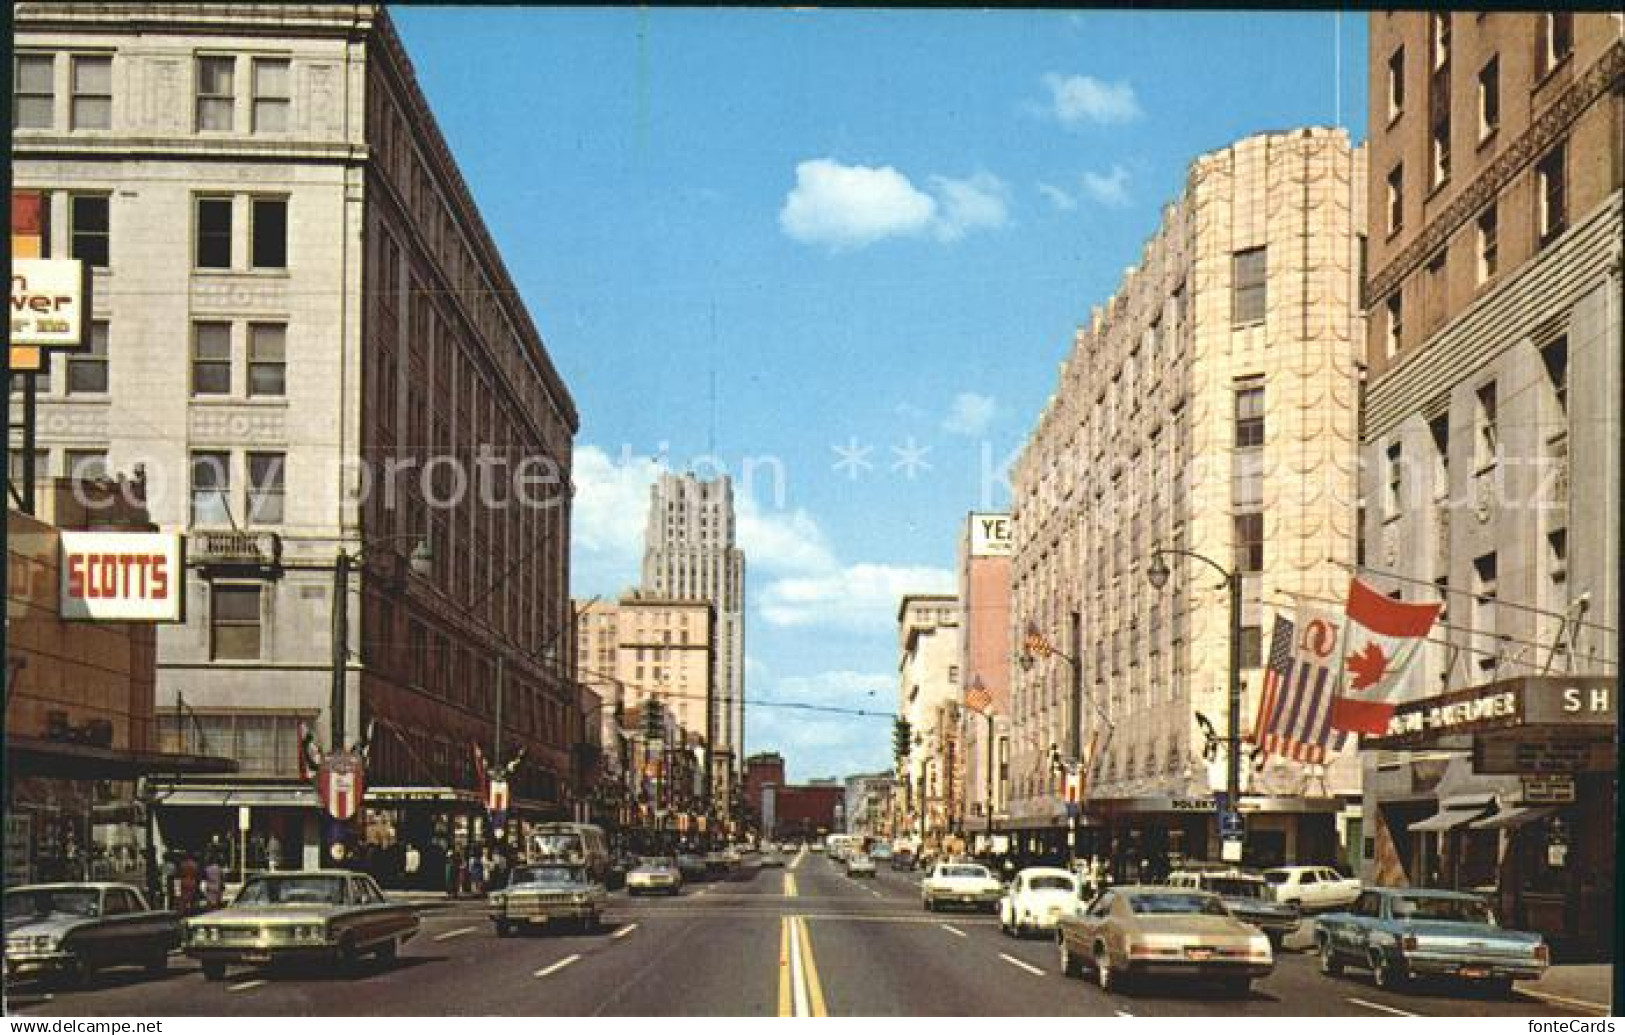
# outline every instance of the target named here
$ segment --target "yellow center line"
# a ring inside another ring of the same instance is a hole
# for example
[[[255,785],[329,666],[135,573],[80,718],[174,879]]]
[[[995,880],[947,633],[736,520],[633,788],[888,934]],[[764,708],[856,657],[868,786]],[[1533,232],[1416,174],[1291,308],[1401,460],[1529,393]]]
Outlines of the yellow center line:
[[[783,892],[784,896],[792,898],[797,897],[798,893],[797,881],[794,875],[790,873],[784,874]]]
[[[804,965],[804,975],[807,985],[812,1017],[828,1017],[827,1009],[805,919],[798,916],[795,921],[802,948],[802,958]]]
[[[790,917],[784,917],[781,922],[781,945],[779,961],[779,981],[778,1016],[782,1018],[793,1016],[791,1005],[791,991],[792,977],[790,955]]]

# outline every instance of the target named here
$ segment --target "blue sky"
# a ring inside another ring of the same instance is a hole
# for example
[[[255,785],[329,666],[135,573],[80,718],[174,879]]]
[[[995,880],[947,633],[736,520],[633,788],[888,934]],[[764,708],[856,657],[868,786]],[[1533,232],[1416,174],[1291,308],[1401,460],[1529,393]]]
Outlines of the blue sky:
[[[443,131],[581,414],[574,535],[575,595],[614,594],[636,582],[651,457],[682,470],[709,453],[751,489],[740,514],[748,565],[747,698],[890,709],[896,693],[895,605],[900,591],[951,589],[958,532],[968,510],[1007,503],[1000,476],[1049,394],[1075,327],[1114,290],[1198,155],[1255,132],[1335,122],[1337,33],[1333,14],[411,8],[392,10]],[[889,767],[889,723],[764,707],[747,711],[747,750],[782,750],[794,780]],[[1341,18],[1341,123],[1364,139],[1364,16]]]

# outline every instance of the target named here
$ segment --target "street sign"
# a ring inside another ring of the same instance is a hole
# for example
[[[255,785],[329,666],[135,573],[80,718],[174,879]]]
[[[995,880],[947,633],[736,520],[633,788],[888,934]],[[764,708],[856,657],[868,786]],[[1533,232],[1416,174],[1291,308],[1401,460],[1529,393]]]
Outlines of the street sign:
[[[1221,837],[1228,839],[1240,839],[1244,833],[1245,827],[1243,817],[1239,812],[1231,811],[1220,812],[1219,825]]]
[[[1222,845],[1221,860],[1225,862],[1241,862],[1243,858],[1243,842],[1238,839],[1224,839]]]

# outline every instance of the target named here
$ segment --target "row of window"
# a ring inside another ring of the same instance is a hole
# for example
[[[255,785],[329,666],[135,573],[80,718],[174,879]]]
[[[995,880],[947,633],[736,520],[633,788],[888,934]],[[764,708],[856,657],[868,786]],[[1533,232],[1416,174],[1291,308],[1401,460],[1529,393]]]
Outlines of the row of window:
[[[1550,73],[1567,60],[1573,50],[1573,12],[1553,12],[1538,13],[1534,40],[1535,60],[1535,84],[1537,89]],[[1492,56],[1479,73],[1481,139],[1493,131],[1499,119],[1499,54]],[[1392,52],[1387,63],[1387,115],[1390,126],[1404,114],[1406,103],[1406,49],[1401,45]],[[1440,12],[1430,14],[1430,45],[1431,55],[1430,78],[1449,71],[1451,56],[1450,13]]]
[[[193,263],[196,270],[223,271],[238,269],[263,270],[285,270],[288,266],[289,201],[285,196],[227,195],[212,194],[196,196],[193,225]],[[109,269],[111,246],[111,195],[104,193],[77,193],[70,195],[67,209],[69,218],[68,257],[78,259],[95,269]],[[51,236],[48,227],[42,237],[43,257],[51,258]],[[49,203],[43,209],[49,214]]]
[[[256,322],[200,321],[193,323],[190,390],[197,397],[243,395],[252,398],[280,398],[286,395],[286,323]],[[64,369],[63,393],[68,396],[103,396],[111,389],[110,321],[92,321],[90,345],[84,350],[62,353],[60,361]],[[40,387],[47,395],[52,391],[54,374],[41,375]],[[237,386],[234,371],[240,368],[245,371],[245,384]],[[20,380],[14,378],[12,392],[20,391]],[[238,356],[246,357],[239,365]]]
[[[233,453],[223,450],[193,451],[190,460],[190,522],[193,527],[231,527],[245,522],[234,521]],[[247,478],[246,509],[246,524],[259,525],[279,524],[284,520],[286,454],[282,452],[250,451],[244,454],[243,465]]]
[[[104,131],[112,129],[114,56],[106,53],[58,53],[31,51],[17,54],[14,63],[14,101],[13,124],[16,129],[56,129],[65,119],[69,131]],[[244,117],[253,134],[286,134],[291,126],[292,89],[291,60],[280,57],[246,57],[230,55],[198,55],[193,62],[194,131],[202,133],[232,133]],[[248,90],[239,87],[246,80]]]

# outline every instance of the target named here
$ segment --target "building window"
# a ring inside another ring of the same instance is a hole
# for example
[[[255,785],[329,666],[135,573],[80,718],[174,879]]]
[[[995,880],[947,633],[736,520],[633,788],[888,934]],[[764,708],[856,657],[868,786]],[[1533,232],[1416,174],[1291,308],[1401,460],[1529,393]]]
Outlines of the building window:
[[[202,131],[230,132],[234,127],[235,94],[234,89],[235,57],[198,57],[196,66],[197,82],[197,130]]]
[[[1546,12],[1537,15],[1536,45],[1537,49],[1537,77],[1543,78],[1564,61],[1572,51],[1573,39],[1573,12]]]
[[[254,199],[252,203],[252,233],[251,266],[257,269],[281,269],[287,267],[287,201],[283,199]]]
[[[1388,116],[1390,123],[1402,114],[1405,102],[1404,49],[1402,45],[1394,51],[1388,62]]]
[[[284,489],[285,455],[281,453],[248,453],[249,490],[248,509],[248,521],[253,524],[276,524],[283,522],[284,508]]]
[[[1495,276],[1498,268],[1498,212],[1496,204],[1493,200],[1476,222],[1477,281],[1480,285]]]
[[[198,322],[193,327],[192,395],[228,395],[231,391],[231,324],[222,322]]]
[[[1446,253],[1442,248],[1424,265],[1426,297],[1426,312],[1423,336],[1431,335],[1443,321],[1448,310],[1447,279],[1445,275],[1446,265]]]
[[[252,397],[280,397],[286,394],[286,325],[254,323],[249,328],[248,390]]]
[[[1479,140],[1484,140],[1497,131],[1500,119],[1499,73],[1498,55],[1489,60],[1478,75],[1479,120]]]
[[[1558,407],[1563,413],[1567,414],[1568,352],[1568,341],[1566,335],[1558,338],[1541,348],[1541,357]]]
[[[1448,102],[1448,90],[1442,102],[1435,101],[1435,111],[1430,128],[1431,186],[1435,189],[1448,181],[1450,175],[1451,157],[1451,143],[1450,139],[1451,123]]]
[[[230,269],[232,264],[231,248],[233,217],[233,201],[229,198],[207,197],[197,199],[196,214],[196,266],[200,269]]]
[[[1395,442],[1386,448],[1386,478],[1387,490],[1385,500],[1385,517],[1390,518],[1398,517],[1402,511],[1403,503],[1403,452],[1401,443]]]
[[[68,395],[89,394],[106,394],[109,389],[109,323],[105,321],[93,321],[91,325],[90,343],[86,350],[65,353],[66,369],[66,391]]]
[[[1386,358],[1391,360],[1399,354],[1403,343],[1403,297],[1401,289],[1396,289],[1386,300],[1385,350]]]
[[[1262,571],[1264,563],[1264,516],[1261,511],[1235,515],[1233,520],[1235,543],[1235,566],[1241,573],[1257,573]]]
[[[1233,305],[1232,314],[1232,324],[1239,325],[1262,321],[1265,315],[1267,262],[1265,247],[1237,251],[1232,258]]]
[[[230,453],[210,451],[193,453],[191,460],[191,523],[195,526],[219,526],[231,524],[230,511]]]
[[[1390,236],[1396,233],[1403,227],[1403,163],[1394,167],[1387,177],[1387,231]]]
[[[1479,636],[1482,645],[1477,661],[1482,670],[1493,671],[1499,663],[1499,643],[1496,635],[1496,621],[1495,606],[1498,590],[1497,554],[1492,552],[1473,559],[1474,579],[1473,613],[1470,620],[1471,627]]]
[[[217,584],[211,586],[211,660],[258,660],[261,655],[261,585]]]
[[[111,68],[113,59],[108,56],[74,56],[71,60],[71,90],[70,127],[75,130],[105,130],[111,128],[112,88]]]
[[[54,127],[54,56],[49,54],[20,54],[14,60],[14,127],[21,129],[50,129]]]
[[[1558,144],[1536,166],[1539,241],[1541,245],[1548,244],[1566,229],[1566,184],[1565,167],[1566,145]]]
[[[1449,12],[1438,12],[1430,14],[1430,35],[1432,59],[1432,69],[1437,70],[1442,68],[1449,62],[1451,41],[1451,25]]]
[[[93,268],[107,268],[109,264],[110,246],[110,198],[106,195],[73,195],[70,200],[70,257],[81,260]]]
[[[1263,449],[1256,447],[1235,449],[1234,454],[1233,485],[1233,505],[1238,508],[1262,507],[1263,459]]]
[[[1491,381],[1477,390],[1476,400],[1475,427],[1476,466],[1481,470],[1496,461],[1498,450],[1497,406],[1497,389],[1495,381]]]
[[[285,59],[255,59],[252,64],[253,105],[252,109],[253,133],[284,133],[288,131],[291,101],[290,80],[290,62]]]
[[[1235,448],[1261,447],[1264,443],[1265,426],[1264,421],[1264,388],[1258,385],[1239,387],[1235,393]]]
[[[65,455],[65,474],[71,479],[81,481],[104,480],[109,477],[106,450],[66,450]]]
[[[1259,668],[1262,662],[1262,627],[1255,625],[1245,625],[1240,628],[1240,663],[1243,668]]]
[[[1434,481],[1433,494],[1436,499],[1447,498],[1449,490],[1449,450],[1450,430],[1448,414],[1442,414],[1429,421],[1429,430],[1434,446]]]

